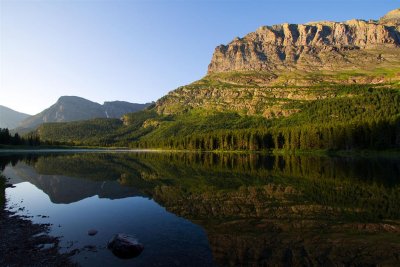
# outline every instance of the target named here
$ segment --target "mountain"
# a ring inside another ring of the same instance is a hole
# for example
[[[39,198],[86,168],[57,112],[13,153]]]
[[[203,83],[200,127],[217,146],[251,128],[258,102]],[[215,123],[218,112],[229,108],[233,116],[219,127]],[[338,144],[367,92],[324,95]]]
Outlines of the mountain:
[[[315,22],[304,24],[283,24],[271,26],[264,26],[241,38],[237,38],[227,45],[221,45],[216,48],[207,73],[212,73],[228,71],[239,71],[250,70],[275,72],[290,70],[300,70],[308,72],[314,70],[328,70],[333,71],[338,68],[342,68],[351,70],[371,68],[375,65],[386,65],[391,62],[400,60],[397,48],[400,43],[399,24],[392,26],[393,18],[399,18],[398,10],[391,12],[378,21],[351,20],[344,22]]]
[[[23,113],[18,112],[11,109],[7,107],[0,105],[0,128],[5,128],[12,129],[16,127],[21,122],[25,119],[29,117],[30,115]]]
[[[65,122],[85,120],[96,118],[119,118],[124,114],[141,110],[150,105],[150,103],[144,104],[139,104],[120,101],[106,102],[102,105],[77,96],[61,96],[55,104],[41,112],[22,121],[18,126],[16,131],[21,132],[25,132],[33,129],[43,123],[56,122]]]
[[[216,48],[208,68],[208,73],[204,78],[189,85],[179,88],[157,101],[156,107],[158,112],[164,114],[173,114],[184,109],[202,107],[208,110],[229,110],[249,115],[260,114],[267,118],[288,116],[298,111],[297,107],[289,108],[292,102],[307,101],[336,96],[331,89],[333,85],[348,84],[380,84],[398,82],[400,78],[400,12],[398,9],[388,13],[378,21],[351,20],[346,22],[319,22],[304,24],[284,24],[262,27],[242,38],[236,38],[227,45],[221,45]]]
[[[105,115],[106,113],[107,118],[121,118],[123,114],[139,111],[144,109],[148,107],[152,103],[141,104],[125,102],[126,101],[113,101],[111,102],[104,102],[103,107]]]
[[[145,111],[123,115],[123,124],[101,121],[88,121],[83,124],[71,123],[60,125],[43,125],[40,129],[40,136],[43,140],[85,144],[115,145],[141,147],[217,150],[308,149],[377,149],[400,148],[400,11],[397,9],[388,13],[379,20],[351,20],[344,22],[315,22],[304,24],[284,24],[262,27],[242,38],[236,38],[227,45],[221,45],[216,48],[205,76],[199,80],[170,92]],[[94,128],[96,139],[91,134]]]

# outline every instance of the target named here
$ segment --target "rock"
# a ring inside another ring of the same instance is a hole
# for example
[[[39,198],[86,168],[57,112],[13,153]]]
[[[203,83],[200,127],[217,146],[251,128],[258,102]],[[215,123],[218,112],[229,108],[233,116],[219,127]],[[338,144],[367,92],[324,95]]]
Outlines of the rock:
[[[396,9],[389,12],[384,16],[381,19],[380,17],[379,23],[384,24],[396,25],[400,24],[400,8],[398,9]]]
[[[84,249],[90,252],[97,252],[97,247],[94,245],[87,245],[83,247],[85,248]]]
[[[98,231],[94,229],[90,229],[89,231],[88,229],[88,234],[89,236],[93,236],[97,234],[98,232]]]
[[[41,244],[37,247],[41,250],[48,250],[54,248],[54,243],[46,243],[45,244]]]
[[[208,69],[208,74],[221,72],[236,71],[258,71],[295,70],[308,70],[312,69],[335,70],[339,67],[348,67],[349,64],[359,66],[379,63],[378,59],[366,55],[375,53],[374,50],[395,49],[400,45],[400,37],[399,28],[389,26],[400,21],[400,10],[396,9],[388,13],[378,22],[353,19],[345,22],[333,22],[325,21],[302,24],[282,24],[270,26],[263,26],[241,38],[235,38],[230,44],[217,46]]]
[[[136,257],[143,251],[144,247],[142,244],[140,244],[136,238],[132,236],[125,234],[119,233],[121,234],[116,234],[108,243],[107,247],[112,251],[115,256],[126,259]]]

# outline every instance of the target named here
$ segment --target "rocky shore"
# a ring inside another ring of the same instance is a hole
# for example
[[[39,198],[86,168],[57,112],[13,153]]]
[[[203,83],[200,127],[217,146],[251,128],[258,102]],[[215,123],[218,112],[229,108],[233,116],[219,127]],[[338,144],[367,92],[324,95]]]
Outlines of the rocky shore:
[[[4,201],[1,201],[2,204],[0,208],[0,266],[78,266],[71,262],[69,258],[73,253],[65,254],[61,254],[59,251],[59,239],[48,235],[50,227],[48,224],[34,224],[27,218],[16,215],[16,214],[5,209]],[[0,197],[4,200],[4,191],[1,187]]]

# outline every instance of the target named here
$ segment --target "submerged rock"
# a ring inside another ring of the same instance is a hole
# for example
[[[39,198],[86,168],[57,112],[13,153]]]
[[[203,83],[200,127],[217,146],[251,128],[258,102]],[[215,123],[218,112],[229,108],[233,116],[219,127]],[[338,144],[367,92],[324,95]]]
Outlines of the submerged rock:
[[[89,236],[93,236],[97,234],[98,232],[98,231],[94,229],[90,229],[89,231],[88,229],[88,234]]]
[[[108,249],[110,249],[113,253],[117,257],[126,259],[136,257],[143,251],[144,247],[142,244],[140,244],[136,238],[132,236],[125,234],[123,234],[119,233],[121,234],[116,234],[108,243]]]

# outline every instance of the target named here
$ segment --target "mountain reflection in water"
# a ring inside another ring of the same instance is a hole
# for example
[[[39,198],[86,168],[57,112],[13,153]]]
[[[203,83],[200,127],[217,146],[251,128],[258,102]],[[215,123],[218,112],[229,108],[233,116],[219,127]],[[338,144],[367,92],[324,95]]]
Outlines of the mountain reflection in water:
[[[342,266],[385,265],[394,266],[400,264],[400,160],[384,158],[339,158],[308,156],[269,156],[260,154],[168,153],[102,153],[19,155],[0,158],[3,169],[10,161],[14,167],[5,169],[6,176],[30,182],[47,194],[53,203],[72,203],[96,195],[101,198],[116,199],[134,196],[143,196],[151,198],[169,211],[202,227],[207,235],[214,262],[219,266]]]

